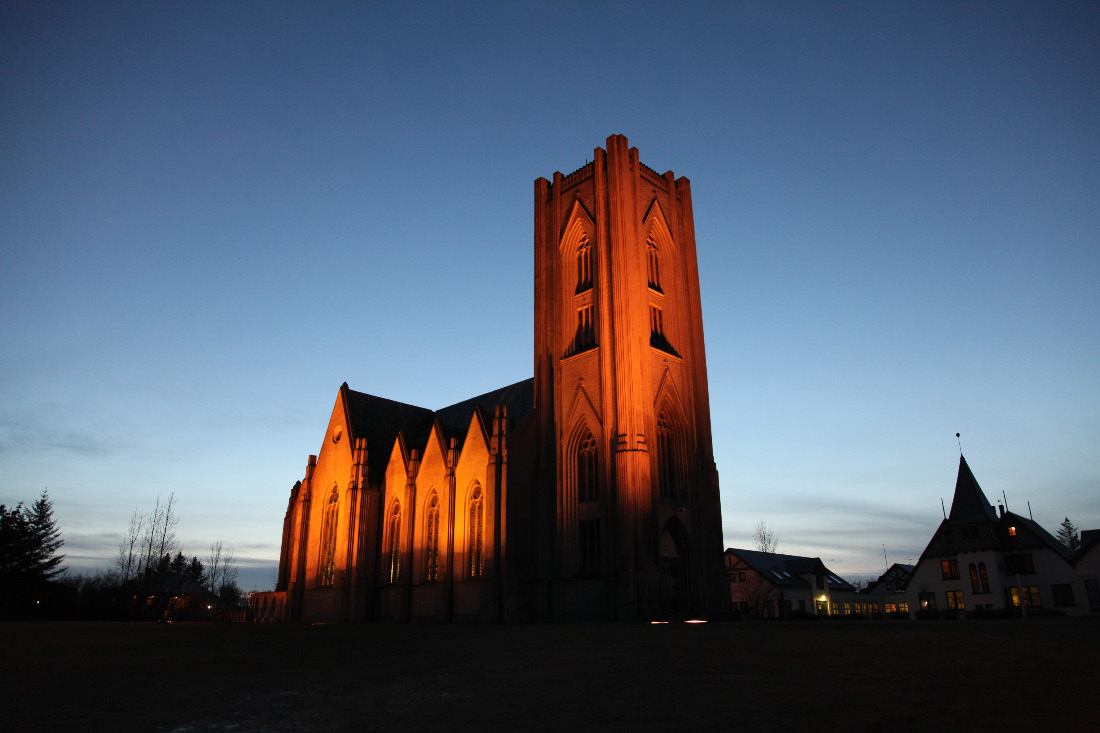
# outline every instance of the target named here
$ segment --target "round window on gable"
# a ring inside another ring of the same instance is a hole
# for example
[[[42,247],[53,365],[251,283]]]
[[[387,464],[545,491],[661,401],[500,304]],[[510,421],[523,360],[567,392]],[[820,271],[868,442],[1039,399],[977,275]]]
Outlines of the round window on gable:
[[[337,427],[333,430],[332,439],[334,444],[339,442],[342,436],[342,427]]]

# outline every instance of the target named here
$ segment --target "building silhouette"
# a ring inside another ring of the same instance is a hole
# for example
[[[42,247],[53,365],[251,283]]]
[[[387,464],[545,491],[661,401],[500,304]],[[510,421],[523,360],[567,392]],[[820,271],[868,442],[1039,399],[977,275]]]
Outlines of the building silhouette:
[[[910,610],[924,616],[991,615],[1020,608],[1049,609],[1072,616],[1100,610],[1100,587],[1097,579],[1100,553],[1089,547],[1074,553],[1032,519],[990,504],[964,458],[960,456],[956,485],[950,510],[936,530],[908,579],[905,590]]]
[[[312,620],[453,620],[659,619],[713,614],[727,604],[718,480],[713,458],[708,388],[690,182],[646,167],[622,135],[612,135],[583,168],[534,184],[534,378],[434,411],[340,387],[319,453],[309,456],[304,476],[292,489],[285,519],[276,592],[255,595],[252,609],[259,619]]]
[[[807,615],[824,616],[857,614],[874,615],[869,606],[852,585],[827,568],[820,558],[790,555],[737,548],[727,548],[724,553],[724,564],[728,575],[731,609],[737,613],[769,618],[801,617]]]

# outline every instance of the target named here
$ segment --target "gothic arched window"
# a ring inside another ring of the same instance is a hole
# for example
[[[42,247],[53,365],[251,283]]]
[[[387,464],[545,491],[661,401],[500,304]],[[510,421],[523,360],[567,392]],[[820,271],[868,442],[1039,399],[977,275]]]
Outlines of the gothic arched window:
[[[981,593],[989,593],[990,589],[987,570],[985,563],[981,562],[978,566],[981,588],[982,588]]]
[[[440,513],[438,495],[433,495],[430,500],[426,512],[425,543],[425,557],[426,561],[425,574],[425,580],[431,582],[439,580],[439,517]]]
[[[576,470],[577,502],[597,501],[599,496],[598,455],[596,442],[590,430],[586,430],[578,446],[576,456]]]
[[[575,292],[580,293],[589,289],[592,287],[592,252],[589,240],[587,235],[582,235],[580,242],[576,251],[577,284]]]
[[[682,448],[679,432],[675,423],[670,419],[668,410],[664,409],[659,412],[657,420],[658,455],[658,475],[660,496],[664,498],[682,500],[683,488],[682,484],[683,464]]]
[[[388,522],[388,544],[386,556],[389,562],[389,580],[390,584],[397,583],[400,577],[400,536],[401,514],[400,502],[395,501]]]
[[[659,253],[657,248],[652,238],[648,238],[647,243],[648,275],[648,287],[662,293],[663,291],[660,284]]]
[[[320,586],[328,586],[334,584],[335,568],[335,555],[339,500],[337,487],[334,487],[324,510],[320,542]]]
[[[578,354],[596,346],[594,322],[594,306],[590,304],[582,306],[577,309],[577,326],[572,345],[568,355]]]
[[[482,576],[483,566],[484,502],[480,486],[475,486],[469,504],[469,516],[468,539],[467,564],[470,578],[477,578]]]
[[[976,567],[975,563],[969,563],[969,571],[972,587],[972,591],[975,593],[982,593],[981,589],[977,567]]]

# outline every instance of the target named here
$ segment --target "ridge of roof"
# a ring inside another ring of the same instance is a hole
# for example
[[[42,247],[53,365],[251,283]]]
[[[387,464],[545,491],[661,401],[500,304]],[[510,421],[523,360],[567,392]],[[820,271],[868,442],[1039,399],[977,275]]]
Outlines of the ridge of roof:
[[[1007,510],[1001,521],[1009,524],[1022,525],[1032,532],[1050,548],[1068,561],[1072,559],[1074,554],[1065,545],[1032,519]]]
[[[760,574],[786,571],[791,577],[782,578],[774,576],[768,580],[782,584],[803,586],[807,584],[805,580],[797,576],[816,572],[819,567],[826,576],[831,576],[840,582],[840,588],[854,590],[850,584],[826,566],[819,557],[811,557],[790,555],[735,548],[729,548],[724,552],[735,554],[741,561]]]
[[[456,438],[461,447],[475,411],[480,410],[490,416],[490,408],[499,405],[507,405],[509,418],[518,423],[532,410],[534,400],[533,377],[433,411],[429,409],[353,390],[344,382],[340,390],[346,397],[346,407],[352,438],[367,438],[369,475],[371,483],[378,483],[388,463],[393,444],[399,434],[403,434],[406,447],[423,453],[434,425],[438,422],[445,439]]]

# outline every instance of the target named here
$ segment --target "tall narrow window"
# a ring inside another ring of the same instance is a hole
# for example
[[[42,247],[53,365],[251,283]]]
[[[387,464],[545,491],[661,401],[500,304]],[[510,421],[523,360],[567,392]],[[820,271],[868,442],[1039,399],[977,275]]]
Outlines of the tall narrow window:
[[[433,495],[430,499],[426,513],[425,542],[425,557],[426,561],[425,578],[429,583],[439,580],[439,501],[437,495]]]
[[[658,476],[660,496],[671,499],[682,499],[680,464],[681,462],[680,447],[675,425],[669,418],[666,410],[661,410],[658,415],[657,422],[658,452]]]
[[[474,490],[469,505],[469,521],[467,562],[469,571],[469,577],[474,578],[481,577],[483,572],[483,540],[484,518],[484,503],[481,489],[478,485]]]
[[[663,326],[663,311],[658,307],[652,304],[650,305],[651,327],[651,334],[654,336],[664,337]]]
[[[653,289],[659,292],[663,292],[660,284],[659,257],[659,252],[652,238],[647,239],[648,265],[648,286]]]
[[[981,593],[990,593],[990,587],[986,566],[984,562],[979,563],[979,572],[981,588]]]
[[[600,522],[598,518],[589,520],[582,520],[578,523],[579,555],[579,570],[584,571],[598,570],[600,566]]]
[[[651,333],[650,340],[650,346],[661,350],[676,356],[680,356],[666,336],[663,327],[663,312],[661,308],[651,303],[650,308]]]
[[[577,326],[570,355],[579,353],[595,346],[595,336],[593,322],[593,306],[589,305],[577,309]]]
[[[393,584],[397,583],[400,577],[400,537],[401,511],[399,502],[395,501],[389,519],[389,531],[387,556],[389,561],[389,582]]]
[[[335,486],[325,507],[322,523],[320,550],[320,586],[333,586],[335,573],[335,554],[338,517],[338,491]]]
[[[977,594],[982,592],[977,567],[975,563],[969,563],[969,571],[972,587],[972,591]]]
[[[590,430],[586,432],[578,447],[576,459],[577,498],[579,502],[597,501],[599,497],[598,459],[596,442]]]
[[[946,580],[959,579],[959,569],[957,559],[941,560],[941,567],[942,579]]]
[[[577,284],[575,292],[580,293],[589,289],[592,287],[592,253],[590,243],[587,235],[584,235],[579,243],[576,254],[577,262]]]

